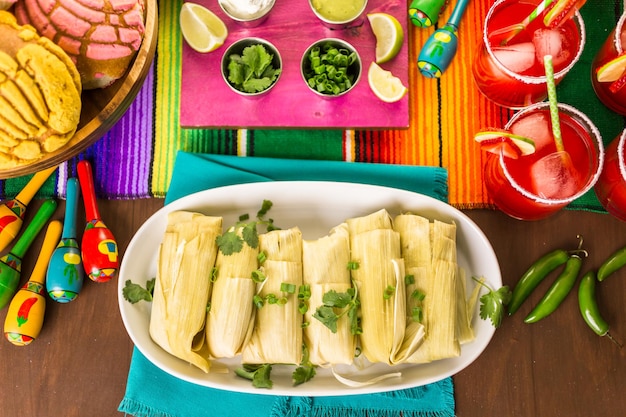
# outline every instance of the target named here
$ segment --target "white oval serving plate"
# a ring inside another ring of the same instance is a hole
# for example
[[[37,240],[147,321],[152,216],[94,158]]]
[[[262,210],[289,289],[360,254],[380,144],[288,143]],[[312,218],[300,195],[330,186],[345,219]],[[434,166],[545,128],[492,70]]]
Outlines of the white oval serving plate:
[[[274,366],[272,377],[274,384],[273,389],[257,389],[247,380],[235,376],[233,370],[240,365],[240,357],[218,361],[230,368],[228,373],[206,373],[164,351],[150,339],[149,326],[151,304],[143,301],[136,304],[129,303],[122,297],[122,289],[127,279],[142,286],[156,275],[157,253],[165,229],[168,213],[175,210],[190,210],[223,217],[225,228],[235,223],[243,213],[254,217],[264,199],[272,201],[273,205],[267,217],[271,217],[279,228],[300,227],[305,239],[313,239],[326,235],[330,229],[348,218],[369,214],[385,207],[392,216],[408,211],[433,219],[457,223],[458,264],[465,270],[468,281],[471,276],[484,276],[492,287],[499,288],[502,284],[499,264],[490,243],[476,224],[461,212],[447,204],[427,196],[398,189],[350,183],[330,182],[263,182],[216,188],[193,194],[175,201],[159,210],[142,225],[129,244],[123,258],[120,270],[118,296],[121,315],[129,336],[140,352],[159,368],[176,377],[194,384],[226,390],[256,394],[305,396],[328,396],[362,394],[402,389],[428,384],[456,374],[469,365],[485,350],[495,331],[490,322],[481,320],[476,311],[473,322],[476,338],[473,342],[463,345],[460,357],[437,361],[427,364],[390,366],[378,364],[357,372],[352,378],[362,381],[388,372],[400,372],[401,376],[388,379],[367,387],[350,387],[339,383],[328,369],[319,369],[314,379],[295,388],[291,383],[291,376],[294,366]],[[474,286],[473,282],[468,282],[468,294]]]

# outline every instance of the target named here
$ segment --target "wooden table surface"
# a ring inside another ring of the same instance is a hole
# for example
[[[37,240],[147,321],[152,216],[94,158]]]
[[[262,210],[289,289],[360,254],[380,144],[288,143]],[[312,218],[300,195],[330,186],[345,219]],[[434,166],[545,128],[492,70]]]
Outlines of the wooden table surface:
[[[549,286],[550,278],[537,289],[516,315],[506,318],[482,356],[454,377],[457,415],[461,417],[488,416],[529,416],[606,417],[626,415],[626,347],[621,349],[605,337],[597,337],[584,323],[579,313],[576,296],[573,292],[553,315],[534,325],[523,324],[523,317]],[[58,416],[104,417],[121,416],[117,408],[125,392],[126,380],[133,346],[124,328],[117,303],[117,281],[99,284],[87,281],[77,300],[66,305],[48,302],[44,327],[38,339],[28,346],[17,347],[4,340],[0,341],[0,415],[37,417]],[[589,255],[582,269],[596,269],[607,256],[626,244],[626,224],[604,214],[564,211],[549,219],[538,222],[523,222],[511,219],[499,212],[486,210],[468,210],[467,214],[476,222],[492,243],[499,260],[505,284],[512,286],[534,260],[551,250],[575,246],[578,233],[583,236]],[[164,204],[159,198],[127,201],[99,201],[103,221],[114,231],[122,255],[134,233],[149,216]],[[611,326],[611,334],[626,344],[626,269],[600,284],[597,295],[602,313]],[[41,235],[24,261],[22,279],[29,275],[41,242]],[[54,217],[62,220],[65,204],[61,202]],[[28,214],[32,215],[40,201],[34,201]],[[7,310],[6,306],[0,313],[2,324]]]

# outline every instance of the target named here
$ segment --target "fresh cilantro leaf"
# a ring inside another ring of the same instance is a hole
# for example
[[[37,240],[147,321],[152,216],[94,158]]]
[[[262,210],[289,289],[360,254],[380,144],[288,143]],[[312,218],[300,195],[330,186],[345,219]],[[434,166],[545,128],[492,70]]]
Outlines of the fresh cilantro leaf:
[[[512,294],[508,286],[503,286],[497,290],[495,290],[481,280],[475,277],[471,278],[489,291],[480,297],[480,315],[481,319],[485,320],[489,319],[494,327],[496,328],[500,327],[505,312],[504,307],[510,302]]]
[[[294,386],[302,384],[312,379],[316,374],[316,370],[314,366],[298,366],[292,374],[292,381]]]
[[[306,344],[303,344],[302,347],[303,356],[299,367],[296,368],[292,374],[292,382],[294,386],[302,384],[309,381],[316,375],[316,371],[315,366],[311,363],[309,350]]]
[[[339,318],[332,307],[323,305],[317,308],[313,316],[328,328],[333,333],[337,333],[337,322]]]
[[[349,294],[348,292],[344,293],[339,293],[335,290],[331,290],[323,295],[323,304],[327,306],[340,308],[344,308],[352,302],[353,295]]]
[[[244,364],[243,367],[235,369],[235,374],[240,377],[251,380],[254,387],[259,388],[272,388],[273,384],[270,378],[272,368],[271,364],[255,365]]]
[[[143,300],[150,302],[152,301],[153,294],[155,282],[155,278],[147,281],[146,284],[146,288],[141,287],[139,284],[132,283],[132,280],[127,280],[124,287],[122,291],[124,298],[132,304],[136,303]]]
[[[239,220],[236,225],[221,235],[217,237],[216,242],[220,250],[223,254],[228,256],[241,251],[245,242],[252,248],[257,248],[259,243],[257,225],[265,225],[268,231],[278,229],[274,225],[272,219],[266,220],[263,217],[273,205],[270,200],[264,200],[261,208],[257,214],[257,220],[249,220],[250,215],[246,214],[239,216]],[[241,236],[236,232],[241,227]]]
[[[217,237],[216,242],[220,250],[224,255],[228,256],[241,251],[243,247],[243,240],[234,232],[227,232]]]
[[[323,305],[317,308],[313,316],[321,322],[335,334],[337,331],[337,322],[342,316],[347,314],[351,329],[351,333],[355,335],[363,333],[362,332],[358,315],[358,308],[360,304],[355,288],[350,288],[344,293],[339,293],[332,289],[323,295]],[[336,310],[343,310],[338,314]]]

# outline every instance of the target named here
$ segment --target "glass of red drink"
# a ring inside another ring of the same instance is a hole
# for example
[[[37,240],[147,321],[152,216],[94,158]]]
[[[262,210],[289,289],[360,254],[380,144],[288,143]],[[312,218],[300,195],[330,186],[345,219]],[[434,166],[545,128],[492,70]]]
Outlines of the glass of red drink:
[[[619,20],[616,27],[608,37],[603,45],[596,55],[592,63],[591,74],[592,84],[596,94],[603,104],[618,114],[626,115],[626,88],[621,88],[613,93],[610,89],[612,82],[599,82],[597,78],[597,69],[606,63],[614,59],[624,51],[623,47],[626,43],[626,13],[624,13]]]
[[[543,12],[539,15],[520,33],[504,45],[501,44],[505,36],[497,33],[503,28],[519,23],[535,9],[542,0],[498,0],[491,7],[484,22],[483,37],[476,51],[472,68],[475,84],[483,95],[500,106],[517,109],[545,100],[547,96],[546,78],[543,63],[543,55],[552,55],[556,82],[557,84],[579,60],[585,44],[585,29],[583,20],[578,11],[570,18],[564,20],[558,28],[547,28],[543,23]]]
[[[600,202],[609,213],[621,220],[626,221],[626,130],[625,130],[609,144],[606,150],[606,155],[603,169],[599,179],[595,187],[596,194]]]
[[[507,124],[506,129],[514,134],[532,139],[535,143],[535,153],[514,159],[506,157],[502,154],[486,153],[483,178],[490,197],[498,208],[510,216],[522,220],[538,220],[550,216],[592,188],[598,180],[603,165],[604,149],[600,132],[590,119],[577,109],[566,104],[558,103],[559,115],[563,144],[566,153],[557,152],[551,126],[549,103],[541,102],[527,107],[515,114]]]

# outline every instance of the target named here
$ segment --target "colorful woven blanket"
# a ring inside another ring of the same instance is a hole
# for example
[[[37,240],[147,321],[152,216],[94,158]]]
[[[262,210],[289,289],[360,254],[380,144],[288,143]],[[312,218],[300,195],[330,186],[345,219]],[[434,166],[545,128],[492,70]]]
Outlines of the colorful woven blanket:
[[[64,195],[65,178],[74,175],[76,161],[85,157],[94,160],[97,193],[102,197],[113,199],[164,197],[168,189],[176,154],[180,150],[196,152],[246,156],[437,166],[446,168],[449,172],[449,202],[458,208],[492,207],[483,184],[481,153],[472,138],[477,129],[490,126],[502,127],[513,113],[491,103],[476,90],[471,73],[471,63],[476,46],[481,38],[483,21],[492,0],[472,0],[467,8],[459,29],[459,49],[451,65],[441,79],[429,79],[420,75],[415,63],[422,45],[435,28],[421,29],[409,24],[409,55],[410,125],[408,129],[367,131],[363,130],[181,129],[179,121],[181,70],[183,41],[178,23],[178,14],[183,0],[159,0],[159,38],[155,64],[136,100],[113,129],[84,153],[62,165],[57,176],[50,179],[40,194]],[[596,0],[587,2],[581,11],[586,25],[586,46],[581,59],[558,87],[559,100],[573,105],[589,115],[600,130],[606,144],[624,128],[624,119],[606,109],[597,99],[591,87],[590,68],[593,57],[614,26],[623,9],[622,0]],[[2,197],[12,196],[21,189],[27,178],[2,181]],[[591,191],[573,204],[573,208],[594,210],[601,209]],[[448,5],[439,20],[439,26],[446,22],[453,5]]]

